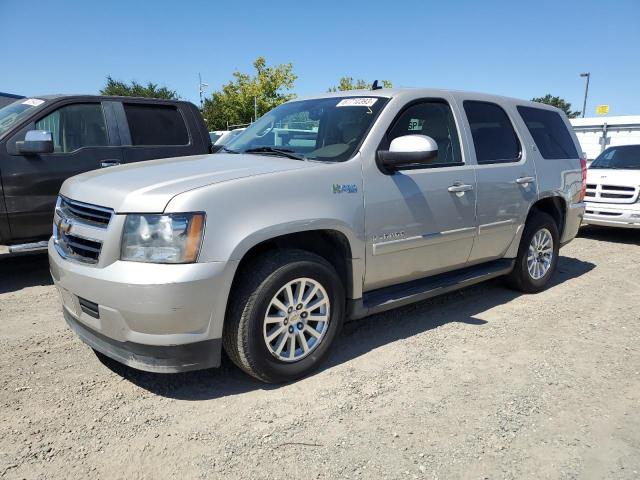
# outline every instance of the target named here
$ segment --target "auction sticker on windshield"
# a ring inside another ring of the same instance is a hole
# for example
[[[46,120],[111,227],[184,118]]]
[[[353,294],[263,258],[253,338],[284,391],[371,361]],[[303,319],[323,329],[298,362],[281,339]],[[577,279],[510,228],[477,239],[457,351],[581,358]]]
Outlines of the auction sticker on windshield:
[[[347,99],[343,99],[335,106],[338,107],[356,106],[371,107],[376,103],[378,99],[376,98],[349,98]]]

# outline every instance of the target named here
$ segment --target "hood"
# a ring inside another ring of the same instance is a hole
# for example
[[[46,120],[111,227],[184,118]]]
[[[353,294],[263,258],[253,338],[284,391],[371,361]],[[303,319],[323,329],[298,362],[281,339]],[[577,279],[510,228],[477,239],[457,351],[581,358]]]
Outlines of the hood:
[[[211,154],[140,162],[114,167],[110,167],[81,174],[68,179],[61,188],[61,194],[71,199],[95,205],[111,208],[118,213],[161,213],[174,196],[196,188],[241,178],[309,167],[312,163],[274,156],[245,154]]]
[[[640,169],[636,170],[628,169],[621,169],[589,168],[587,171],[587,184],[601,184],[619,186],[639,187],[640,183]]]

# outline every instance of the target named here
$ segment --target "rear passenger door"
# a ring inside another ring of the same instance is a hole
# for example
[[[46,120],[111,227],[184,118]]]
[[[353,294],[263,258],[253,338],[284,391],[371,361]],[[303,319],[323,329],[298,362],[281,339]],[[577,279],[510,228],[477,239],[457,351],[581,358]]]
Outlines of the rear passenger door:
[[[516,118],[516,112],[507,105],[503,106],[490,102],[464,98],[462,106],[470,128],[476,161],[478,234],[469,259],[470,263],[503,257],[519,230],[523,228],[530,205],[537,199],[536,171],[533,158],[529,157],[511,118]]]
[[[187,119],[190,112],[180,104],[141,102],[132,100],[123,102],[120,106],[120,113],[118,117],[123,150],[124,162],[128,163],[154,159],[192,155],[203,153],[199,142],[194,141],[188,127],[189,123]]]

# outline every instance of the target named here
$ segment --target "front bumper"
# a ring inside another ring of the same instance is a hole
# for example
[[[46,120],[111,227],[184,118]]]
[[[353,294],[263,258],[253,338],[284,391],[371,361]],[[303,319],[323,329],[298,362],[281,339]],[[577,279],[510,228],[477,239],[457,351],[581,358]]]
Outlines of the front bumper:
[[[142,370],[167,373],[220,366],[221,338],[224,310],[219,306],[225,304],[229,285],[227,264],[223,262],[201,263],[182,265],[164,265],[117,261],[102,268],[81,264],[63,259],[49,241],[49,258],[52,277],[61,294],[65,318],[72,329],[88,345],[115,360]]]
[[[89,328],[70,313],[67,309],[63,308],[64,317],[71,330],[86,344],[103,354],[121,363],[140,370],[158,373],[172,373],[216,367],[220,366],[222,343],[221,339],[212,339],[199,342],[181,345],[161,346],[146,345],[130,342],[118,342]]]
[[[627,228],[640,228],[640,203],[630,204],[611,204],[595,202],[588,202],[586,206],[586,211],[583,223],[586,224]]]

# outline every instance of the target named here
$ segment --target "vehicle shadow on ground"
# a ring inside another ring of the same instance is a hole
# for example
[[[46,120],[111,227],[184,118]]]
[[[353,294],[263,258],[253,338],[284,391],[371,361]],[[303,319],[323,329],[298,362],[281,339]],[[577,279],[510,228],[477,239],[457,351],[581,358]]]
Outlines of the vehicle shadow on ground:
[[[523,294],[505,287],[500,278],[479,285],[346,324],[331,353],[320,372],[349,361],[381,346],[425,332],[451,322],[463,323],[481,328],[487,321],[477,318],[484,312],[498,305],[507,303]],[[184,400],[207,400],[240,394],[256,390],[267,390],[278,389],[279,385],[269,385],[256,381],[235,367],[228,358],[223,357],[222,368],[177,374],[155,374],[139,371],[107,359],[101,359],[106,366],[125,379],[146,390],[165,397]],[[595,268],[595,264],[570,257],[561,257],[549,289],[583,275]]]
[[[579,237],[593,240],[610,242],[634,245],[640,245],[640,229],[621,228],[611,227],[603,227],[592,225],[581,227],[578,234]]]
[[[18,291],[24,288],[35,286],[44,286],[53,284],[49,270],[48,258],[46,254],[38,253],[18,257],[0,258],[0,294]]]

